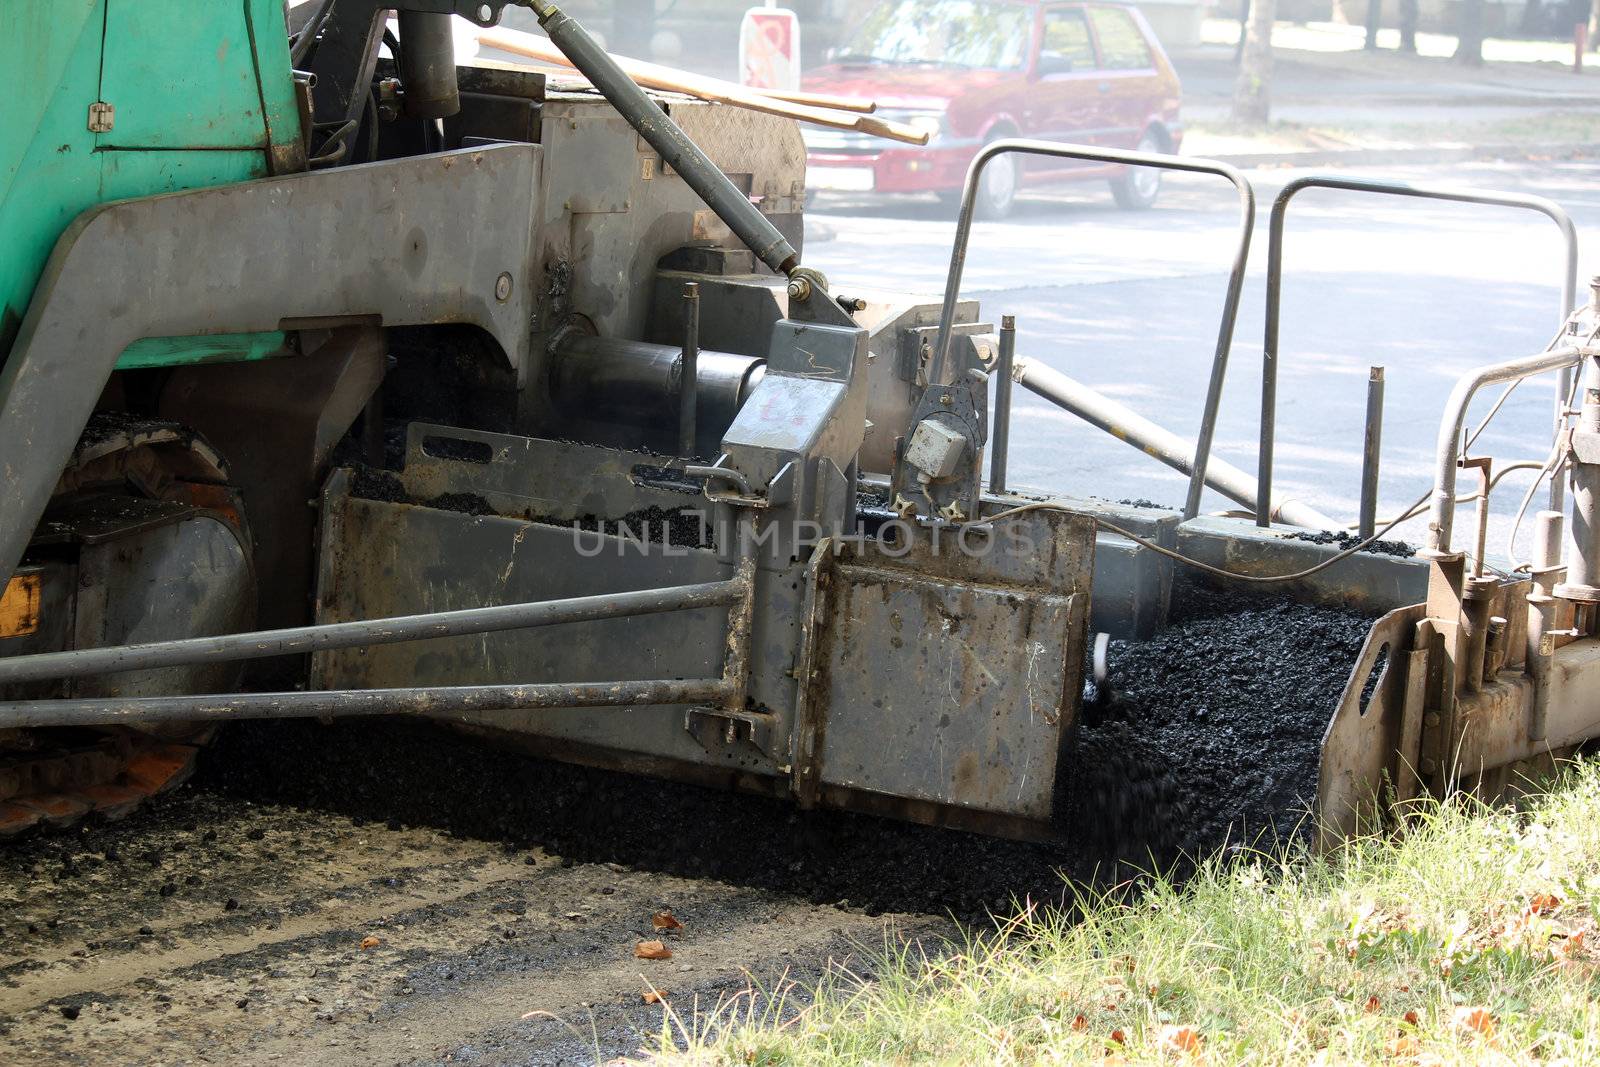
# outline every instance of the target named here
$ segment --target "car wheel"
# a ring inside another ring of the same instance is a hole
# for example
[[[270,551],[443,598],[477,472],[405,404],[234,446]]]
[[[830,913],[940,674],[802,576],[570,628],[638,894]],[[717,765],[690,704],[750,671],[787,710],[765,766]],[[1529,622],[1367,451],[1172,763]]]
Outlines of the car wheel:
[[[1019,169],[1019,156],[1015,153],[1006,153],[992,158],[985,166],[979,180],[974,211],[979,219],[1003,219],[1010,214],[1014,206],[1020,174]]]
[[[1129,210],[1142,210],[1153,206],[1159,195],[1163,171],[1157,168],[1129,166],[1109,181],[1114,199],[1119,207]],[[1161,153],[1167,149],[1160,135],[1152,131],[1144,134],[1139,141],[1137,151],[1147,153]]]

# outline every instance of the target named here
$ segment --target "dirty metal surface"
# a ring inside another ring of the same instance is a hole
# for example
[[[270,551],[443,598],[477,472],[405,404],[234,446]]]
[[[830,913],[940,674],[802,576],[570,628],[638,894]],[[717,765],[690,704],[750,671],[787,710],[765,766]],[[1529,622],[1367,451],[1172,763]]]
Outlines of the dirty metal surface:
[[[0,452],[28,460],[0,469],[0,490],[10,503],[0,531],[0,572],[9,578],[122,350],[141,337],[267,331],[353,320],[394,325],[447,322],[473,323],[496,337],[514,368],[526,365],[532,293],[529,281],[534,222],[526,212],[462,214],[460,204],[525,203],[538,187],[538,146],[509,144],[107,204],[88,210],[66,229],[49,261],[0,377]],[[496,280],[503,271],[521,279],[504,301],[496,298]],[[275,254],[240,256],[238,249],[277,249]],[[351,250],[359,250],[359,270],[351,267]],[[153,270],[163,284],[149,285]]]
[[[1058,756],[1071,727],[1079,698],[1093,554],[1092,523],[1081,517],[1040,511],[1017,522],[1033,551],[964,551],[948,530],[938,545],[927,530],[892,550],[873,542],[844,546],[837,560],[822,560],[817,597],[809,614],[816,628],[801,668],[807,683],[800,718],[800,794],[818,788],[857,791],[974,810],[1036,823],[1048,822],[1054,810]]]
[[[332,622],[643,589],[724,579],[732,573],[711,551],[627,542],[617,536],[493,515],[475,515],[440,508],[331,495],[324,513],[323,570],[316,621]],[[713,607],[662,615],[592,621],[556,627],[317,653],[313,658],[314,689],[533,682],[573,682],[717,676],[721,670],[728,610]],[[666,706],[636,709],[466,713],[453,720],[608,749],[648,751],[658,757],[700,763],[712,757],[684,730],[682,709]],[[720,754],[737,765],[771,769],[756,749],[744,745]]]
[[[1349,680],[1322,738],[1316,805],[1323,818],[1320,842],[1329,846],[1342,837],[1376,825],[1386,793],[1402,775],[1410,773],[1418,756],[1401,751],[1406,710],[1407,666],[1415,626],[1425,615],[1425,606],[1418,604],[1391,611],[1375,622],[1351,670]]]

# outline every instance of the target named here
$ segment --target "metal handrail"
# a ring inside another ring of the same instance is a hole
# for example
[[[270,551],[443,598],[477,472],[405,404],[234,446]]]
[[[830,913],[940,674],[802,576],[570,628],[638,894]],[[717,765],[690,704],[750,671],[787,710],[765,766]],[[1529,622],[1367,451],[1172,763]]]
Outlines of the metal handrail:
[[[1256,525],[1269,526],[1278,362],[1279,316],[1285,218],[1290,201],[1302,190],[1315,187],[1452,202],[1529,209],[1549,217],[1560,228],[1566,244],[1566,259],[1560,318],[1564,323],[1575,305],[1578,251],[1576,229],[1569,215],[1556,203],[1541,196],[1379,180],[1310,175],[1287,182],[1276,198],[1269,219],[1269,235],[1256,512]],[[1556,433],[1564,420],[1566,400],[1570,387],[1570,368],[1564,368],[1557,381],[1554,418]],[[1551,480],[1551,510],[1560,510],[1562,492],[1559,478]]]
[[[1238,192],[1240,205],[1239,238],[1230,274],[1184,512],[1186,520],[1198,514],[1226,369],[1244,281],[1255,212],[1254,188],[1239,170],[1226,163],[1205,159],[1024,139],[995,140],[979,151],[969,168],[964,185],[929,380],[941,380],[952,338],[955,307],[965,262],[978,182],[983,169],[994,157],[1011,152],[1219,175],[1232,183]]]

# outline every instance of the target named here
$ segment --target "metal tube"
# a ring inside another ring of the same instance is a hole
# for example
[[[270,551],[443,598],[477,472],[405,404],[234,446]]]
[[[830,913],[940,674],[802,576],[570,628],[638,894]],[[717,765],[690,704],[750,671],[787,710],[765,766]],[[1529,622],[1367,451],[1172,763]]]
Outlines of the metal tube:
[[[402,10],[398,14],[399,37],[401,45],[399,58],[401,82],[404,88],[404,107],[407,115],[427,119],[445,118],[461,111],[452,30],[452,14]]]
[[[699,314],[700,304],[698,283],[690,281],[685,283],[683,291],[685,328],[679,382],[679,453],[686,458],[693,458],[696,453],[696,410],[698,399]]]
[[[547,683],[359,690],[303,691],[205,696],[176,696],[0,702],[0,729],[31,727],[104,726],[162,721],[188,722],[316,717],[349,717],[403,714],[432,715],[577,707],[611,707],[666,704],[721,703],[728,687],[721,678],[580,683]]]
[[[140,644],[0,658],[0,684],[75,678],[132,670],[243,660],[344,648],[360,647],[736,604],[745,591],[737,578],[730,580],[609,594],[466,609],[452,611]]]
[[[1376,530],[1383,410],[1385,383],[1383,366],[1370,367],[1367,396],[1358,533],[1359,537],[1364,540],[1373,536]],[[1261,518],[1258,506],[1258,526]]]
[[[1447,401],[1436,444],[1436,465],[1426,552],[1433,556],[1448,555],[1453,522],[1457,466],[1462,434],[1469,404],[1479,388],[1563,367],[1570,367],[1595,350],[1573,346],[1560,346],[1537,354],[1479,368],[1459,378]]]
[[[1527,597],[1528,623],[1525,670],[1532,684],[1530,707],[1529,738],[1535,741],[1545,740],[1550,699],[1550,679],[1554,653],[1552,632],[1555,628],[1557,604],[1553,592],[1560,569],[1563,515],[1560,511],[1540,511],[1535,518],[1533,549],[1531,559],[1533,586]]]
[[[656,151],[667,165],[677,172],[725,224],[771,269],[787,276],[798,264],[798,254],[772,223],[610,57],[577,22],[554,5],[532,0],[531,5],[550,40]]]
[[[1190,443],[1111,399],[1057,371],[1033,360],[1018,360],[1013,375],[1019,384],[1176,470],[1188,474],[1194,470],[1194,452]],[[1206,473],[1206,485],[1244,505],[1251,506],[1256,502],[1255,485],[1248,474],[1220,459],[1212,459]],[[1338,529],[1339,523],[1310,507],[1293,501],[1279,501],[1273,514],[1282,521],[1312,529]]]
[[[1305,188],[1320,188],[1533,210],[1550,218],[1561,231],[1566,251],[1562,287],[1560,322],[1565,322],[1574,309],[1578,256],[1577,233],[1570,216],[1555,202],[1539,196],[1376,180],[1310,175],[1287,182],[1276,198],[1269,219],[1269,233],[1261,403],[1260,438],[1258,448],[1258,525],[1265,525],[1271,490],[1279,343],[1279,312],[1283,258],[1284,219],[1291,200]],[[1569,379],[1563,374],[1558,382],[1556,430],[1559,434]],[[1552,509],[1559,509],[1560,491],[1553,478],[1551,493]]]
[[[1014,315],[1002,315],[995,381],[990,485],[990,492],[1001,495],[1006,491],[1006,480],[1011,412],[1016,332]]]
[[[1565,579],[1556,591],[1558,596],[1589,602],[1600,600],[1600,463],[1594,462],[1592,452],[1575,448],[1580,440],[1594,441],[1600,433],[1600,358],[1591,357],[1584,360],[1580,412],[1574,436],[1574,454],[1569,462],[1572,493],[1570,522],[1566,534]]]
[[[1184,509],[1184,519],[1193,518],[1198,512],[1211,450],[1227,362],[1243,287],[1255,212],[1254,188],[1238,169],[1219,161],[1025,139],[1001,139],[988,144],[974,157],[965,179],[929,381],[940,383],[952,340],[954,314],[966,257],[978,183],[983,169],[997,155],[1012,152],[1220,175],[1235,185],[1240,202],[1239,238],[1235,248],[1199,431],[1193,453],[1193,468]]]

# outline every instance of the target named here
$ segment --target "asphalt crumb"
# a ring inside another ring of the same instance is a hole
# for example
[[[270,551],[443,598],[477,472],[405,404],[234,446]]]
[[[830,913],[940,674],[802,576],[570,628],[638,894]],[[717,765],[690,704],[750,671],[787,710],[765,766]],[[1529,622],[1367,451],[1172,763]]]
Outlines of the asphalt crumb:
[[[1345,531],[1328,531],[1300,531],[1290,535],[1293,539],[1305,541],[1321,545],[1335,545],[1342,550],[1349,549],[1362,544],[1363,538],[1356,534]],[[1405,541],[1378,539],[1359,550],[1375,554],[1407,558],[1413,557],[1418,549]]]

